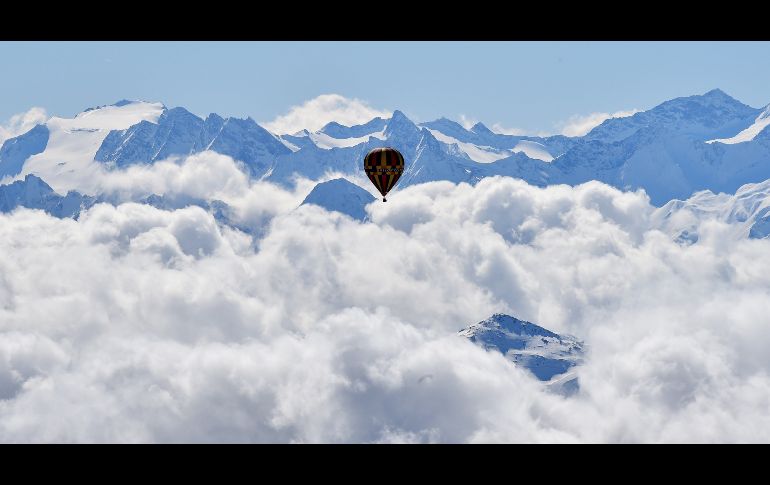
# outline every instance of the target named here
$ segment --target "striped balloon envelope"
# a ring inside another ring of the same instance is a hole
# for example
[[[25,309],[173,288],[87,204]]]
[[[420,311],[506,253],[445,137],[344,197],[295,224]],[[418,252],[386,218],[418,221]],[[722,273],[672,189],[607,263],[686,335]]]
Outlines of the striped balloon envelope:
[[[387,194],[396,184],[404,170],[404,159],[400,152],[393,148],[386,147],[384,148],[376,148],[370,151],[364,158],[364,169],[368,177],[383,196],[383,200],[385,203]]]

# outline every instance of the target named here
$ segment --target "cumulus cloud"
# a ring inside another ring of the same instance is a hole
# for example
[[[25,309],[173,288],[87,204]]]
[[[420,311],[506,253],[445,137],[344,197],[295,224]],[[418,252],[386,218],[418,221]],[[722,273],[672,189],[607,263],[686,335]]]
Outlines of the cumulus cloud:
[[[266,128],[276,134],[290,134],[305,129],[312,131],[318,130],[328,123],[334,121],[346,126],[352,126],[365,123],[376,117],[389,118],[392,113],[386,110],[380,110],[372,107],[366,101],[354,98],[347,98],[338,94],[323,94],[300,105],[291,107],[287,113],[276,117],[273,121],[259,123]]]
[[[651,224],[654,208],[644,192],[624,192],[597,182],[539,188],[508,177],[487,178],[474,185],[437,182],[404,188],[386,204],[369,204],[370,224],[311,205],[296,208],[298,194],[224,174],[203,188],[185,175],[213,163],[213,171],[229,171],[228,159],[206,154],[154,172],[169,189],[226,198],[246,209],[252,205],[271,206],[265,232],[255,241],[218,223],[198,206],[168,211],[133,203],[95,205],[74,222],[24,208],[0,217],[0,441],[115,442],[595,442],[768,441],[770,422],[766,410],[770,397],[768,312],[770,241],[724,238],[730,227],[714,220],[700,222],[698,242],[683,246]],[[500,310],[586,340],[588,357],[579,370],[581,391],[570,399],[545,391],[541,383],[497,353],[487,352],[454,333]],[[135,172],[109,182],[124,191],[136,191],[150,175]]]
[[[619,118],[631,116],[641,111],[637,109],[619,111],[612,113],[596,112],[585,115],[573,115],[564,122],[557,125],[563,135],[572,137],[585,135],[595,127],[599,125],[606,120],[612,118]]]
[[[32,129],[35,125],[44,123],[49,119],[45,109],[40,107],[34,107],[25,112],[13,115],[4,125],[0,125],[0,145],[6,140],[20,135]]]

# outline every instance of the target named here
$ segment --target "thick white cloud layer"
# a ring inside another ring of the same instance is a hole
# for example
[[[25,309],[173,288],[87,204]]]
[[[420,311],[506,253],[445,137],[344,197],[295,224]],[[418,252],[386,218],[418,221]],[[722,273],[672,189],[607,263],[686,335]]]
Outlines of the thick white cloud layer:
[[[613,113],[595,112],[585,115],[573,115],[565,122],[558,124],[561,134],[566,136],[575,137],[585,135],[595,127],[599,125],[606,120],[612,118],[619,118],[631,116],[641,110],[636,109],[618,111]]]
[[[390,118],[391,112],[373,108],[365,101],[354,98],[347,98],[338,94],[323,94],[300,105],[294,106],[285,114],[277,117],[273,121],[260,123],[265,128],[277,134],[290,134],[305,129],[316,132],[329,122],[334,121],[346,126],[352,126],[365,123],[376,117]]]
[[[44,123],[49,119],[45,109],[40,107],[34,107],[25,112],[16,114],[11,117],[4,125],[0,125],[0,146],[6,140],[20,135],[32,129],[35,125]]]
[[[653,208],[643,192],[625,193],[600,183],[540,188],[509,178],[489,178],[474,186],[439,182],[404,188],[384,203],[370,203],[371,223],[364,224],[314,206],[295,207],[300,196],[263,183],[251,184],[230,170],[228,158],[203,153],[173,167],[134,168],[102,182],[131,193],[162,179],[164,189],[229,201],[268,226],[258,241],[220,225],[197,206],[169,212],[134,203],[96,205],[75,221],[24,209],[0,217],[0,441],[128,442],[488,442],[505,441],[550,442],[767,441],[770,436],[770,368],[768,320],[770,313],[770,241],[725,239],[728,226],[711,220],[700,223],[698,242],[687,247],[649,226]],[[495,312],[505,312],[584,339],[589,350],[580,372],[581,392],[569,399],[545,391],[539,382],[497,353],[483,351],[454,332]],[[212,163],[214,173],[191,175]]]

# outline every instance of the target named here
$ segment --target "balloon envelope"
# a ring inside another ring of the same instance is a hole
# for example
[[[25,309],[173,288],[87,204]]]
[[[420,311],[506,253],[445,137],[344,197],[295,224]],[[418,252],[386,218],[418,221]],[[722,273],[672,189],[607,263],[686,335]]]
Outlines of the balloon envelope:
[[[364,169],[369,179],[383,196],[384,202],[386,195],[396,184],[404,170],[404,159],[400,152],[393,148],[386,147],[384,148],[376,148],[370,151],[364,158]]]

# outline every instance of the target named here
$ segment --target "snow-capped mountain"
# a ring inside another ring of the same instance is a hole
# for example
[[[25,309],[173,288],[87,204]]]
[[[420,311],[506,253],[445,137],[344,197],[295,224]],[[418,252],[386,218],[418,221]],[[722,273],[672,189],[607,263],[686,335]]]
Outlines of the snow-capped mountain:
[[[341,212],[355,219],[362,221],[366,220],[367,216],[365,209],[366,205],[375,200],[374,196],[364,189],[343,178],[338,178],[317,184],[304,200],[301,205],[314,204],[323,207],[327,210]]]
[[[618,142],[627,138],[643,128],[652,127],[665,129],[666,132],[676,133],[695,140],[701,141],[732,136],[753,123],[762,110],[750,107],[734,99],[719,89],[714,89],[704,94],[677,98],[665,102],[649,110],[636,113],[632,116],[608,119],[590,131],[583,139],[590,141],[600,141],[606,143]]]
[[[7,140],[0,149],[0,173],[3,177],[33,174],[40,177],[53,187],[56,191],[65,192],[90,175],[96,164],[94,157],[105,139],[112,131],[125,129],[143,121],[155,123],[166,108],[160,103],[133,102],[124,100],[112,105],[88,109],[72,118],[51,117],[44,125],[39,125],[21,136]],[[29,154],[23,163],[18,162],[24,154]],[[9,152],[5,154],[6,146],[18,148],[9,148]]]
[[[504,314],[494,314],[490,318],[471,325],[458,333],[488,350],[498,351],[517,364],[527,369],[540,380],[558,384],[560,387],[575,379],[574,375],[565,375],[575,366],[581,363],[584,355],[583,343],[572,336],[557,334],[535,324]],[[577,385],[576,381],[569,385]]]
[[[0,175],[6,183],[30,173],[39,176],[60,193],[81,186],[93,171],[155,162],[166,158],[213,150],[238,160],[251,177],[291,187],[299,177],[318,181],[331,175],[360,175],[362,159],[372,147],[393,146],[406,157],[405,171],[395,190],[419,183],[440,180],[475,183],[482,178],[497,175],[517,177],[539,186],[562,183],[577,184],[595,179],[623,189],[645,189],[655,205],[662,206],[672,199],[685,200],[698,191],[735,193],[742,185],[770,180],[770,109],[748,107],[717,89],[704,94],[674,99],[628,117],[608,119],[582,137],[571,138],[559,135],[548,137],[517,136],[495,133],[480,122],[469,130],[447,118],[416,124],[398,109],[387,119],[375,118],[366,123],[349,127],[333,122],[314,132],[305,130],[292,134],[272,134],[251,119],[226,118],[212,113],[204,119],[182,108],[168,108],[161,104],[126,100],[110,105],[89,109],[71,119],[56,117],[15,138],[6,140],[0,149]]]
[[[291,153],[291,149],[274,136],[251,119],[224,118],[212,113],[204,120],[183,108],[173,108],[162,113],[155,122],[145,120],[124,130],[117,130],[110,132],[95,155],[95,161],[111,163],[118,167],[139,163],[151,163],[171,157],[188,155],[205,150],[212,150],[231,157],[243,163],[252,176],[261,176],[269,169],[277,156]]]
[[[472,183],[484,177],[498,175],[518,177],[537,185],[565,183],[577,184],[592,180],[599,180],[622,189],[645,189],[654,204],[660,206],[672,199],[684,199],[701,190],[732,193],[745,184],[770,179],[770,138],[768,110],[748,107],[717,89],[704,94],[674,99],[628,117],[608,119],[583,137],[531,137],[496,134],[479,122],[470,130],[446,118],[416,125],[398,110],[391,119],[344,129],[337,125],[328,126],[316,134],[303,132],[304,148],[279,161],[286,164],[271,177],[280,184],[292,179],[288,172],[301,173],[311,158],[342,172],[359,170],[359,158],[366,150],[387,144],[396,147],[406,155],[407,167],[399,187],[435,180]],[[311,167],[311,173],[323,173],[323,168]]]
[[[637,113],[629,117],[608,119],[579,140],[573,147],[552,163],[553,172],[549,173],[548,183],[560,182],[574,184],[596,179],[623,189],[645,189],[654,204],[660,206],[672,199],[685,199],[695,192],[702,190],[732,193],[746,183],[763,181],[770,177],[770,131],[759,131],[749,142],[736,144],[717,143],[713,140],[729,139],[752,126],[756,127],[763,110],[749,107],[735,100],[720,90],[713,90],[703,95],[684,97],[668,101],[648,111]]]

